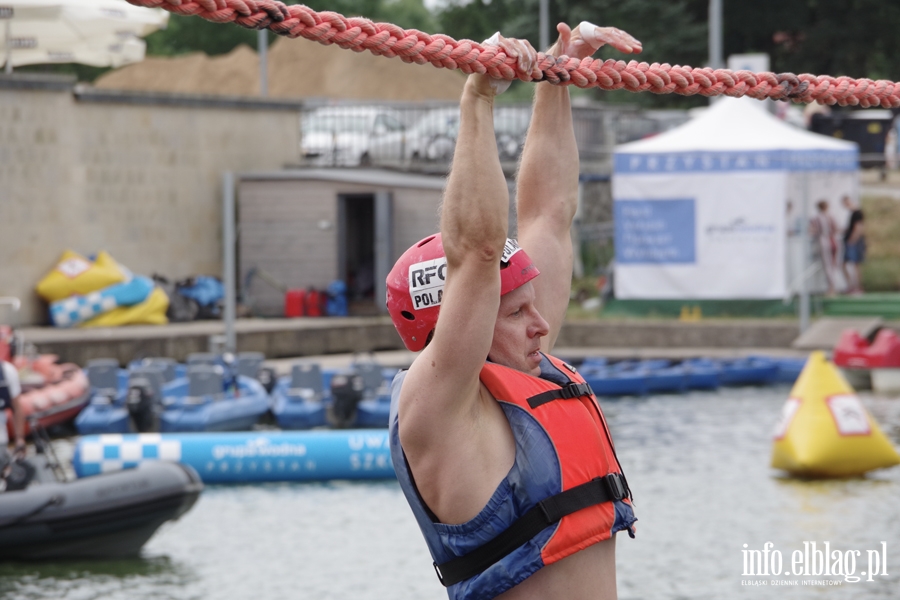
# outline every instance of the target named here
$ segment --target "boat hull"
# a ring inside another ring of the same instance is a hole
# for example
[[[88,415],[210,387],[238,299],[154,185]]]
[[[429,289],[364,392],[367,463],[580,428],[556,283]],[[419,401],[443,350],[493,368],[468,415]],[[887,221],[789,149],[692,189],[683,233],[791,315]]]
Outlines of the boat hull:
[[[44,483],[31,486],[24,491],[0,493],[0,560],[82,559],[134,557],[161,524],[169,520],[177,519],[194,505],[203,487],[199,477],[192,467],[158,461],[143,464],[138,468],[65,483]]]

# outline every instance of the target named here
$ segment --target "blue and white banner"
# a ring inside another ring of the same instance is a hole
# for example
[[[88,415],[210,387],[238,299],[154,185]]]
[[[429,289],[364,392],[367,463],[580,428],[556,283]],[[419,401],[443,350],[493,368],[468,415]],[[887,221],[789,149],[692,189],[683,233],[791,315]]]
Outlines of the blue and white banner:
[[[170,460],[193,466],[205,483],[229,483],[275,481],[317,481],[335,479],[379,479],[395,477],[391,460],[387,429],[347,430],[222,432],[176,434],[111,434],[82,437],[77,443],[72,462],[78,478],[135,467],[147,460]]]
[[[663,173],[705,173],[747,171],[858,171],[858,150],[828,150],[696,151],[653,153],[615,153],[614,158],[614,169],[617,175]]]
[[[631,200],[633,199],[614,201],[614,219],[616,247],[616,260],[618,264],[694,264],[696,259],[695,228],[695,199]]]
[[[744,171],[733,172],[615,175],[613,182],[616,260],[614,280],[616,297],[626,299],[716,299],[783,298],[785,291],[785,207],[786,173]]]

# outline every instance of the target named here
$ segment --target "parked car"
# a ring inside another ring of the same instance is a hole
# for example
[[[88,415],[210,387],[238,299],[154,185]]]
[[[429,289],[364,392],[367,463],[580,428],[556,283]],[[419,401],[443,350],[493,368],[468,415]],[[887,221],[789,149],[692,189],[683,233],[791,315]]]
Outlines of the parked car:
[[[377,160],[395,156],[393,152],[399,147],[403,148],[403,160],[415,162],[448,162],[452,157],[458,133],[459,119],[459,107],[442,107],[429,111],[407,130],[390,134],[373,141],[371,147],[371,156]],[[520,154],[530,119],[530,109],[523,107],[497,107],[494,113],[495,132],[501,160],[516,160]]]
[[[522,150],[530,121],[531,113],[530,107],[501,106],[494,110],[494,126],[498,149],[502,161],[517,161]]]
[[[380,158],[396,160],[401,160],[404,155],[403,138],[404,125],[399,112],[389,108],[373,106],[335,106],[320,108],[312,111],[301,117],[301,155],[306,163],[321,166],[369,166],[373,159],[371,148],[377,144]]]

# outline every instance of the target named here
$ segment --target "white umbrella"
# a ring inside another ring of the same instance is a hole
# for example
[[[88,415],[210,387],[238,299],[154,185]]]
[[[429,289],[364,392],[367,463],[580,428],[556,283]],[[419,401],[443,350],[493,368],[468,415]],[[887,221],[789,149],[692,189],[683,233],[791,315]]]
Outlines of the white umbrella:
[[[6,19],[6,26],[0,28],[3,33],[1,49],[5,50],[4,57],[7,67],[34,64],[71,62],[95,66],[118,66],[143,60],[145,51],[145,42],[140,38],[166,26],[168,19],[167,11],[133,6],[124,0],[0,0],[0,18]]]

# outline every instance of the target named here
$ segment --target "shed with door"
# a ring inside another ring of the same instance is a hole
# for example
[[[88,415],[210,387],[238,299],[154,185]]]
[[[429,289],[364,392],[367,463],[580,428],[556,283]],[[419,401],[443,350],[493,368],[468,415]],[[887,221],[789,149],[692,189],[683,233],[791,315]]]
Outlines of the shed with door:
[[[375,314],[384,312],[385,277],[397,259],[410,245],[439,229],[439,207],[446,178],[376,169],[312,168],[241,174],[238,179],[238,264],[240,297],[256,316],[283,316],[286,289],[326,289],[335,279],[346,282],[351,314]]]

